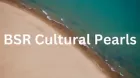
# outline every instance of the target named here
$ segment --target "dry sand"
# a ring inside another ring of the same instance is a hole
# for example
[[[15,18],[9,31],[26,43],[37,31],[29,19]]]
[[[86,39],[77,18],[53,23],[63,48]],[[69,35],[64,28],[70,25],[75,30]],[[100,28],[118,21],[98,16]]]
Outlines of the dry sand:
[[[27,33],[32,35],[32,37],[36,36],[36,34],[41,33],[47,36],[50,36],[54,34],[61,34],[55,30],[50,26],[33,15],[26,12],[20,9],[5,3],[0,2],[0,51],[0,78],[110,78],[104,73],[103,73],[96,63],[94,63],[88,58],[77,48],[71,45],[72,46],[56,46],[52,45],[50,46],[42,45],[40,46],[36,45],[33,41],[31,46],[27,45],[26,46],[22,45],[18,46],[14,45],[10,46],[5,46],[4,43],[4,33],[17,34],[17,33],[22,34]]]

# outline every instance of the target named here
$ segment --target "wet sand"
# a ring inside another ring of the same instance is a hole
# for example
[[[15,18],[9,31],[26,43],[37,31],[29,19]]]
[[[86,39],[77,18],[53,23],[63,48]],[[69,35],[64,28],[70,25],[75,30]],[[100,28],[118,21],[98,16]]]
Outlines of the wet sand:
[[[58,45],[58,46],[54,45],[46,46],[47,45],[42,45],[40,46],[35,44],[35,42],[32,42],[32,45],[22,45],[18,46],[16,45],[12,45],[8,46],[4,45],[4,34],[8,33],[13,34],[31,34],[33,38],[32,38],[33,40],[37,33],[38,34],[43,34],[46,36],[50,36],[54,34],[60,34],[69,36],[73,36],[74,34],[69,30],[57,23],[56,22],[47,20],[45,16],[39,12],[35,10],[27,10],[25,6],[22,6],[18,4],[13,0],[12,2],[8,2],[6,3],[0,2],[0,39],[1,37],[0,44],[0,48],[1,46],[0,53],[0,78],[121,78],[120,75],[115,72],[113,72],[101,58],[91,51],[91,49],[87,48],[88,47],[78,45],[74,46],[72,45],[68,46],[64,45],[62,46]],[[12,6],[8,4],[8,3],[12,4]]]

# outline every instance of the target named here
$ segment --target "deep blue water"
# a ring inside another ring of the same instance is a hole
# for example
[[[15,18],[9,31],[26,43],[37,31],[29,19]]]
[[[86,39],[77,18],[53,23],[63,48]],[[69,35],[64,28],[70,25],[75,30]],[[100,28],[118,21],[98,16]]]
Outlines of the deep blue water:
[[[52,18],[56,19],[56,20],[60,21],[60,17],[64,19],[63,23],[79,35],[85,35],[88,33],[90,33],[92,37],[91,38],[93,42],[92,41],[93,44],[89,46],[97,51],[104,59],[108,60],[109,65],[110,64],[117,70],[122,74],[126,74],[123,72],[127,72],[134,76],[133,78],[140,78],[140,42],[139,44],[140,36],[140,1],[138,0],[23,0],[23,2],[24,2],[31,5],[32,6],[38,6],[42,9],[48,12]],[[108,46],[101,43],[100,44],[95,46],[94,43],[94,34],[98,34],[98,33],[103,35],[104,36],[123,36],[128,33],[132,36],[136,36],[137,40],[137,44],[134,46],[121,45],[117,46],[110,45]]]

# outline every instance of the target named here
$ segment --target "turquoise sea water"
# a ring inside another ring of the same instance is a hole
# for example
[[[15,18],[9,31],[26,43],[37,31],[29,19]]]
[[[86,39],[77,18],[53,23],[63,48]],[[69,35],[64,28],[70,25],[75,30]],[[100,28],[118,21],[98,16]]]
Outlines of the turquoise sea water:
[[[140,42],[139,44],[140,36],[140,1],[138,0],[22,0],[23,2],[32,6],[38,6],[42,9],[46,11],[53,18],[58,21],[62,18],[64,19],[63,23],[79,35],[86,35],[87,33],[91,34],[92,43],[93,43],[90,47],[97,51],[98,54],[102,56],[103,59],[108,60],[107,62],[110,64],[118,71],[122,74],[125,75],[125,71],[126,72],[130,73],[133,77],[134,78],[140,78]],[[137,40],[137,44],[135,46],[121,45],[117,46],[109,45],[108,46],[101,43],[100,44],[95,46],[94,43],[94,34],[101,34],[104,36],[116,36],[120,37],[121,36],[125,36],[125,34],[128,34],[132,36],[136,36]]]

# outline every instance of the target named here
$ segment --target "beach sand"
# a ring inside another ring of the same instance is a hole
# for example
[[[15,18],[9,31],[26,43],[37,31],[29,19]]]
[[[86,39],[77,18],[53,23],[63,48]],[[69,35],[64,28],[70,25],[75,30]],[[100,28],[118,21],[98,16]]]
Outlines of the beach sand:
[[[56,30],[56,29],[52,27],[50,23],[47,24],[47,23],[41,20],[36,16],[32,15],[34,14],[29,13],[22,9],[12,6],[7,3],[0,2],[0,52],[0,78],[119,78],[118,74],[111,72],[109,68],[104,70],[100,67],[96,61],[94,60],[89,59],[87,55],[83,53],[81,49],[72,45],[67,46],[65,45],[62,46],[58,45],[49,45],[51,46],[44,45],[40,45],[40,46],[35,44],[34,40],[33,40],[31,45],[4,45],[4,34],[31,34],[32,36],[32,40],[36,35],[37,34],[43,34],[46,36],[50,36],[54,34],[61,34],[63,33]],[[102,65],[104,63],[103,67],[107,67],[107,66],[103,61]],[[58,30],[61,29],[58,26]],[[96,58],[97,56],[93,57]],[[87,51],[89,50],[84,50]]]

